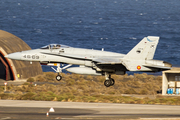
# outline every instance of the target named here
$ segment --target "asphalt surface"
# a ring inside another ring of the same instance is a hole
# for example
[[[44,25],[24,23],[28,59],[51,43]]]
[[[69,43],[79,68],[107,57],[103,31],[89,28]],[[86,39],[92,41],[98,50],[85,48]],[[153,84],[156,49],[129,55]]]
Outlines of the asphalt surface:
[[[45,101],[40,101],[8,100],[0,100],[0,120],[11,119],[23,119],[21,120],[28,119],[26,120],[35,119],[87,119],[101,119],[114,120],[125,119],[169,119],[180,119],[180,106],[158,105],[151,105],[129,104],[125,104],[103,103],[93,103],[71,102],[67,102]],[[47,116],[47,112],[49,111],[52,106],[56,112],[49,112],[49,116]]]

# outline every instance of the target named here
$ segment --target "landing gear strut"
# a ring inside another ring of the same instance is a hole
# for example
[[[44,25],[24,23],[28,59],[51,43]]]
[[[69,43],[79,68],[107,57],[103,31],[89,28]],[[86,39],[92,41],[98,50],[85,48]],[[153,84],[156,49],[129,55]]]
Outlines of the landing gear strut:
[[[70,64],[62,68],[59,66],[61,66],[60,63],[58,63],[56,64],[57,68],[58,69],[56,69],[52,67],[51,67],[54,71],[58,73],[57,77],[56,75],[56,80],[59,81],[62,79],[62,76],[59,74],[62,73],[62,70],[67,68],[73,65]]]
[[[107,87],[113,86],[115,83],[114,79],[113,79],[110,77],[112,76],[107,73],[105,73],[106,80],[104,81],[104,85]]]

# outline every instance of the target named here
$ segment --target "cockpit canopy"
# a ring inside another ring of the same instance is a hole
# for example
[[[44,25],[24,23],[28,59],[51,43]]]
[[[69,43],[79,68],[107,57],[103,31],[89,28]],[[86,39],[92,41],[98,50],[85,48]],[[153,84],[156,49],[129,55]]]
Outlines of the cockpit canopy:
[[[68,46],[60,44],[51,44],[41,47],[41,49],[56,49],[65,48],[69,48],[71,46]]]

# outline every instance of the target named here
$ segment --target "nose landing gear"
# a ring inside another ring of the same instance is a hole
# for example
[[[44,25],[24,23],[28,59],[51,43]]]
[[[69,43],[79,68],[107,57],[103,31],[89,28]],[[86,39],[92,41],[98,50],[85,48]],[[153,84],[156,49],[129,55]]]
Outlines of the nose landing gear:
[[[63,78],[62,77],[60,74],[62,73],[62,70],[67,68],[73,65],[70,64],[65,66],[66,67],[61,68],[60,65],[61,67],[60,63],[58,63],[53,65],[57,66],[57,69],[56,69],[52,67],[51,67],[54,71],[58,73],[57,77],[56,75],[56,80],[59,81]]]

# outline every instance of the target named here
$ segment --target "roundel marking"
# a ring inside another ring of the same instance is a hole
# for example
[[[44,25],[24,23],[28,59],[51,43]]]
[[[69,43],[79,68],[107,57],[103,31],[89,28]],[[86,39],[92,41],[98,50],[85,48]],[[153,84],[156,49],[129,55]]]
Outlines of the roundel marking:
[[[140,64],[139,66],[138,64],[137,69],[140,70],[141,68]]]

